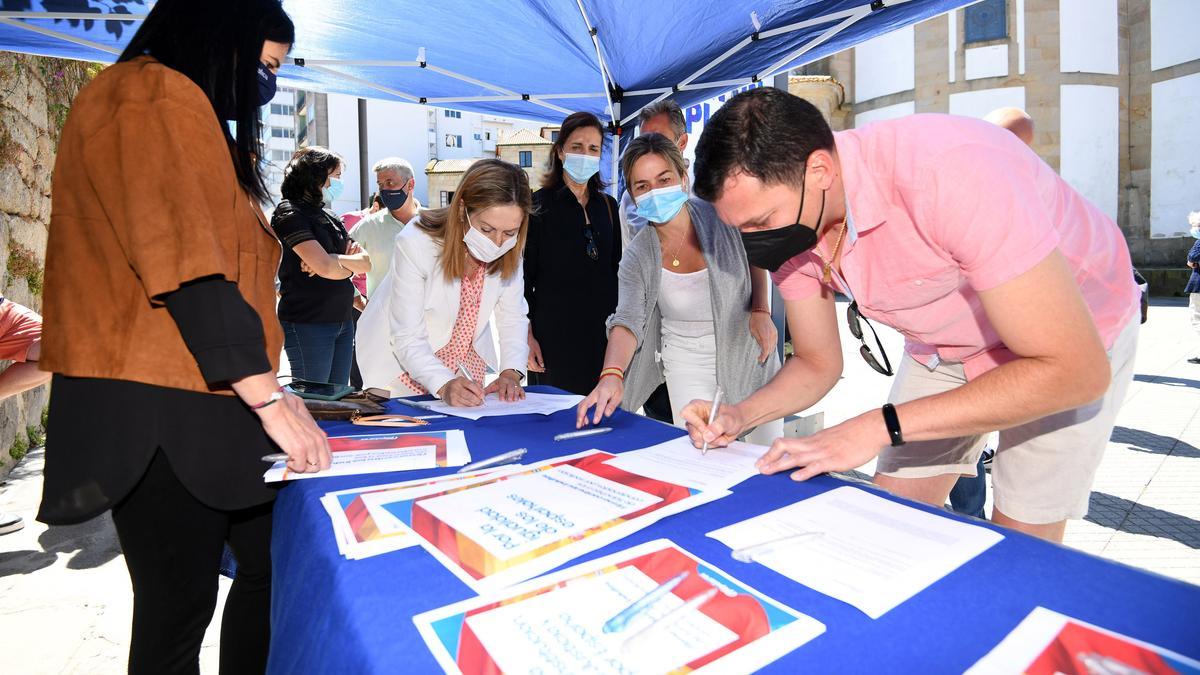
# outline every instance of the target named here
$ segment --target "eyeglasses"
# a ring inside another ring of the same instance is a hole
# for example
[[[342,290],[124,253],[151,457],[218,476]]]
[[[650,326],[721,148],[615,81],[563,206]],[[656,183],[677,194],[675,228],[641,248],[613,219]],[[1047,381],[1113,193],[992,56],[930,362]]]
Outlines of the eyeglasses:
[[[847,324],[852,335],[862,343],[860,347],[860,354],[870,367],[882,374],[888,376],[893,376],[893,372],[888,358],[875,330],[869,321],[862,315],[857,306],[857,302],[853,301],[847,308]],[[866,343],[860,322],[869,328],[874,338],[884,365],[880,364]]]
[[[598,260],[598,249],[595,240],[595,235],[590,225],[585,226],[584,233],[587,242],[585,252],[593,261]]]

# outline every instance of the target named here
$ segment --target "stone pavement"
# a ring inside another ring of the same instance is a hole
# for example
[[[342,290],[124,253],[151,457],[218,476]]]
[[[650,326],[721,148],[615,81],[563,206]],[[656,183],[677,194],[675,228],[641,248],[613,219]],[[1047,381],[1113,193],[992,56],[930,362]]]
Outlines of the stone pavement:
[[[1200,353],[1200,340],[1189,326],[1189,312],[1182,299],[1156,300],[1139,345],[1136,375],[1095,483],[1089,516],[1068,526],[1065,543],[1082,551],[1194,583],[1200,583],[1200,417],[1200,366],[1187,363],[1186,358]],[[78,526],[49,528],[32,520],[41,491],[42,452],[29,454],[0,490],[0,511],[15,511],[26,518],[26,529],[0,538],[0,635],[4,636],[0,673],[114,673],[123,671],[131,612],[129,582],[110,519],[106,516]],[[843,330],[846,366],[843,380],[819,407],[827,426],[883,403],[891,380],[870,370],[857,355],[858,344]],[[228,581],[222,580],[217,619],[210,628],[201,655],[203,672],[216,673],[216,636]],[[878,327],[892,362],[901,356],[901,339],[894,332]],[[869,476],[870,465],[860,470]]]

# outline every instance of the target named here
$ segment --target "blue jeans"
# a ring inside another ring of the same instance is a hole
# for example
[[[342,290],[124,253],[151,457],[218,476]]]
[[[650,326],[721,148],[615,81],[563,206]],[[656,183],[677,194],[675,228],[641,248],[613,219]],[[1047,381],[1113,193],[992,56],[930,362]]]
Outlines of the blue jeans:
[[[983,519],[986,499],[986,479],[982,453],[976,467],[977,473],[975,477],[960,477],[955,484],[950,493],[949,498],[952,509],[959,513]]]
[[[353,358],[355,326],[352,320],[338,323],[299,323],[281,321],[284,333],[284,344],[293,377],[314,382],[325,382],[348,385]]]

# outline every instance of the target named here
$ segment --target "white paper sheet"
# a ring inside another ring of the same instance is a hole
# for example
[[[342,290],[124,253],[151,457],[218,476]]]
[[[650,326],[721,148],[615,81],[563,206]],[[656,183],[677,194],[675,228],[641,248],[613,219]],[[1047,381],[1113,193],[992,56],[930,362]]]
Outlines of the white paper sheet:
[[[466,465],[470,460],[470,453],[462,430],[446,430],[441,431],[397,433],[379,433],[330,438],[331,465],[328,470],[315,473],[296,473],[287,469],[286,462],[276,462],[264,474],[264,483],[326,477],[426,469],[442,466],[449,467]],[[440,463],[436,444],[422,442],[418,444],[413,439],[425,440],[431,437],[444,437],[446,442],[445,460]]]
[[[1002,535],[986,528],[931,514],[847,485],[707,534],[736,550],[806,532],[822,532],[822,536],[796,540],[758,556],[755,561],[813,589],[857,607],[875,619],[947,575],[1002,539]]]
[[[1026,672],[1080,672],[1134,675],[1141,673],[1200,673],[1200,662],[1154,645],[1105,629],[1038,606],[990,652],[968,670],[966,675],[1016,675]],[[1064,662],[1064,656],[1069,657],[1070,663]]]
[[[694,447],[687,435],[643,449],[622,453],[606,463],[627,471],[662,480],[667,480],[696,489],[728,489],[760,473],[754,464],[769,448],[742,442],[736,442],[725,448],[710,448],[706,455]]]
[[[501,401],[496,393],[487,395],[484,404],[478,407],[454,407],[440,400],[432,401],[421,401],[422,405],[433,411],[449,415],[475,420],[485,417],[512,415],[537,414],[546,415],[577,406],[584,398],[580,395],[560,395],[526,392],[526,398],[520,401],[512,402]]]
[[[550,570],[577,557],[621,539],[663,518],[730,495],[727,490],[707,490],[689,494],[662,506],[660,497],[590,472],[584,479],[567,473],[552,473],[555,465],[600,454],[594,465],[600,465],[612,455],[593,450],[531,464],[497,482],[504,488],[484,484],[447,495],[420,499],[411,505],[439,527],[436,536],[431,532],[422,533],[413,521],[425,549],[478,594],[518,583]],[[535,492],[540,499],[548,494],[539,483],[549,480],[542,472],[557,480],[556,487],[569,487],[568,492],[554,492],[554,500],[545,503],[528,497]],[[513,550],[529,550],[535,541],[545,548],[526,558],[500,558],[491,553],[499,547],[513,546],[502,555],[509,556]],[[439,545],[456,547],[455,557],[466,555],[482,576],[478,577],[440,549]],[[490,509],[496,514],[490,531],[480,519],[482,507]],[[601,521],[593,514],[627,509],[626,515]],[[486,500],[477,501],[468,493],[487,488],[491,494]],[[657,486],[676,494],[687,487],[678,484]],[[469,530],[471,535],[463,534],[443,518]],[[579,532],[578,527],[589,521],[597,527]],[[644,508],[640,504],[649,503],[649,512],[629,517]],[[516,506],[522,515],[513,518],[508,512]],[[651,479],[637,477],[634,483],[647,484]],[[467,513],[465,507],[476,508],[476,513]]]
[[[660,502],[661,498],[569,466],[561,466],[532,474],[421,501],[423,508],[464,536],[477,543],[499,560],[508,560],[534,551],[550,542],[577,535],[602,524]]]
[[[738,606],[753,612],[772,613],[769,632],[716,659],[705,662],[694,673],[753,672],[823,633],[825,626],[750,589],[715,567],[696,558],[667,540],[656,540],[488,596],[475,598],[416,616],[412,619],[444,671],[460,673],[459,656],[476,665],[489,659],[504,673],[565,672],[628,673],[661,673],[680,668],[739,640],[738,626],[747,624],[743,615],[717,612],[728,625],[697,609],[627,645],[626,640],[685,602],[678,594],[670,593],[618,633],[604,633],[602,624],[658,584],[641,569],[654,567],[664,574],[686,569],[700,574],[688,597],[715,586],[726,598],[739,597]],[[460,640],[451,647],[443,636],[469,631],[479,642],[465,648]],[[680,568],[667,567],[671,561],[682,561]]]

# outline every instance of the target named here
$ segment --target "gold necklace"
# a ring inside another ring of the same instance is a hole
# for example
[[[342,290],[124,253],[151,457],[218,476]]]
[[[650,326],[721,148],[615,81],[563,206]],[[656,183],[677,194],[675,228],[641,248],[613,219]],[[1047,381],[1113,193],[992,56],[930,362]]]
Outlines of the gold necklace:
[[[686,239],[687,232],[685,231],[681,235],[679,242],[675,248],[675,253],[671,256],[672,260],[672,267],[678,268],[681,265],[678,254],[682,247],[682,245]]]
[[[823,263],[823,276],[822,274],[823,283],[830,284],[832,280],[832,267],[837,258],[845,234],[847,229],[847,220],[843,219],[837,240],[832,254],[828,260],[822,255],[818,249],[814,248],[814,252]]]

